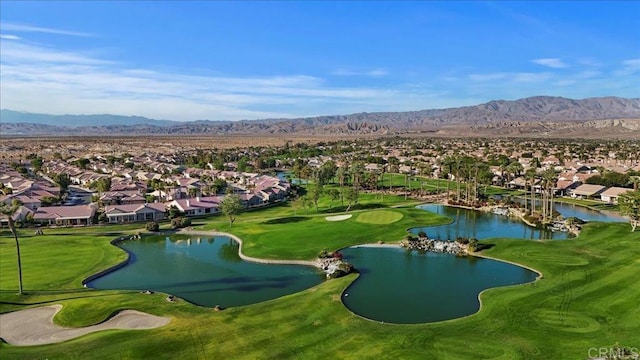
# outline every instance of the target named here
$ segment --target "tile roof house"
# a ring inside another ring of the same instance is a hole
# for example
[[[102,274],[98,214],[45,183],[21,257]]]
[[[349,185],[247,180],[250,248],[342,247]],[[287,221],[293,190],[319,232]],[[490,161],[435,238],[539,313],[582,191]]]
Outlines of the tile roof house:
[[[569,191],[571,197],[583,199],[586,198],[595,198],[595,197],[599,198],[600,194],[607,188],[600,185],[584,184],[574,189]]]
[[[199,197],[187,199],[180,199],[174,200],[165,204],[167,208],[173,206],[175,206],[179,211],[183,212],[187,216],[200,216],[210,214],[215,214],[219,212],[219,205],[222,199],[222,197],[212,196],[210,197]]]
[[[43,207],[38,209],[34,214],[34,221],[51,225],[93,225],[93,218],[96,212],[96,208],[91,205],[77,205],[75,206],[63,206]]]
[[[244,194],[239,194],[239,197],[243,205],[247,208],[249,208],[263,205],[265,204],[265,200],[261,197],[259,196],[255,193],[242,193]]]
[[[127,197],[121,199],[121,203],[124,204],[143,204],[146,202],[146,198],[139,194],[134,194]]]
[[[16,195],[13,194],[9,195],[0,197],[0,201],[6,202],[6,203],[10,204],[14,199],[20,201],[22,205],[29,209],[33,211],[37,210],[38,208],[42,206],[42,201],[41,203],[40,197],[34,196],[20,195]]]
[[[612,187],[607,189],[603,192],[600,195],[601,200],[608,203],[617,204],[619,196],[627,192],[632,191],[633,191],[633,189],[617,187]]]
[[[113,205],[105,206],[105,212],[109,223],[123,223],[130,222],[153,221],[165,219],[167,216],[165,206],[161,203],[149,203],[147,204],[133,204]]]
[[[21,221],[26,219],[27,215],[32,214],[34,214],[32,210],[24,206],[20,206],[12,216],[13,220],[16,221]],[[3,227],[8,226],[8,217],[5,215],[0,215],[0,227]]]
[[[569,190],[576,188],[581,183],[577,183],[571,180],[558,180],[555,186],[554,191],[556,195],[565,196]]]
[[[140,195],[137,190],[125,190],[123,191],[111,191],[103,193],[99,199],[102,204],[107,205],[119,204],[136,203],[145,203],[145,198]],[[128,198],[134,201],[127,201]]]

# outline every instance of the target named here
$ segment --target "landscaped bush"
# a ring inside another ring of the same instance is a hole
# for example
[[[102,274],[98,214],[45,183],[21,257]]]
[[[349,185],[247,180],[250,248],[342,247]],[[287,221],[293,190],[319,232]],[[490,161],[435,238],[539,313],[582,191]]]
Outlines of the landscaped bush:
[[[479,247],[478,246],[478,241],[475,239],[470,239],[468,243],[468,251],[472,252],[476,251]]]
[[[155,221],[150,221],[146,223],[145,227],[147,231],[157,232],[159,229],[159,224]]]
[[[171,219],[171,223],[172,229],[174,229],[183,228],[191,225],[191,221],[189,218],[185,217],[178,217]]]
[[[470,240],[467,238],[462,237],[458,237],[455,241],[461,244],[468,244]]]
[[[108,221],[108,217],[107,217],[106,213],[100,213],[98,216],[98,222],[103,223],[107,222]]]

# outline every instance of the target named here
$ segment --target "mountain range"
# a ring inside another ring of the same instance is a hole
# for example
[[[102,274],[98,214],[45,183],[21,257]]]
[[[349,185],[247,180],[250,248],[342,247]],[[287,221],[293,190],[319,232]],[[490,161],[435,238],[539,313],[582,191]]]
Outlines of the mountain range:
[[[454,108],[399,112],[381,112],[299,118],[231,121],[213,121],[203,120],[188,122],[150,119],[136,116],[100,115],[54,115],[19,112],[6,109],[0,110],[0,135],[5,136],[123,135],[227,135],[231,134],[260,135],[394,135],[417,133],[428,133],[447,136],[493,135],[514,136],[536,135],[541,136],[575,136],[640,138],[640,98],[601,97],[577,100],[560,97],[537,96],[511,101],[497,100],[478,105]]]

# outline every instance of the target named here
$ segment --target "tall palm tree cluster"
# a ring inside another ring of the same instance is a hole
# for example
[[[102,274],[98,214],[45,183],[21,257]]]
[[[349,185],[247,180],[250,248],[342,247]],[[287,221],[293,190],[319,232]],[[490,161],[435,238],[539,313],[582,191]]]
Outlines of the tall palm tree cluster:
[[[443,158],[440,165],[445,168],[443,174],[449,178],[453,178],[455,182],[455,193],[454,198],[457,203],[463,203],[467,205],[474,205],[486,198],[486,188],[491,182],[493,175],[490,171],[487,163],[474,156],[454,154]],[[447,191],[449,191],[449,183],[447,183]],[[483,186],[485,191],[482,191]]]
[[[532,216],[540,218],[542,223],[553,221],[553,200],[556,187],[557,175],[555,171],[550,168],[540,172],[540,164],[536,161],[532,162],[533,166],[525,171],[524,166],[519,161],[505,161],[499,164],[501,175],[500,179],[502,186],[506,186],[510,181],[521,176],[525,177],[525,189],[530,192],[529,197],[525,196],[525,210],[530,211]],[[472,206],[477,204],[486,198],[486,191],[482,191],[482,187],[488,186],[492,182],[493,174],[489,169],[489,164],[478,157],[458,154],[452,154],[440,159],[440,167],[442,176],[455,180],[452,198],[456,203]],[[447,182],[447,192],[450,192],[450,184]],[[539,193],[541,198],[536,198]]]

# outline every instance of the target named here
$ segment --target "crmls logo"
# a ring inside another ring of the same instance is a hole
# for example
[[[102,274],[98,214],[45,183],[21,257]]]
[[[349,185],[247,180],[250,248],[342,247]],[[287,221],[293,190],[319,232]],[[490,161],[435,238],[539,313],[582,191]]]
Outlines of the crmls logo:
[[[636,360],[640,359],[640,352],[638,348],[633,347],[631,348],[614,346],[610,348],[605,347],[597,348],[590,348],[588,351],[588,355],[589,359],[608,360]]]

